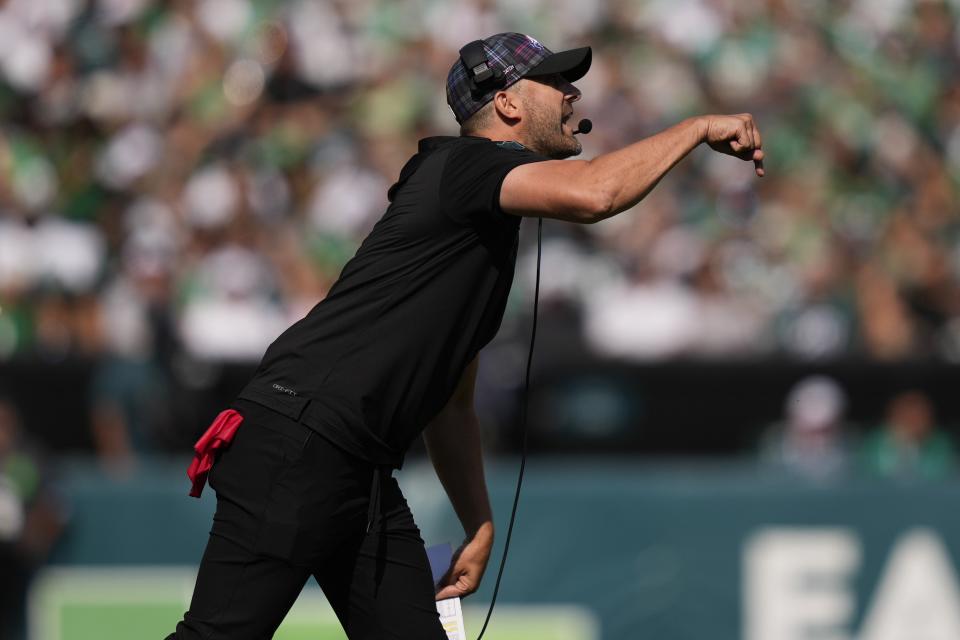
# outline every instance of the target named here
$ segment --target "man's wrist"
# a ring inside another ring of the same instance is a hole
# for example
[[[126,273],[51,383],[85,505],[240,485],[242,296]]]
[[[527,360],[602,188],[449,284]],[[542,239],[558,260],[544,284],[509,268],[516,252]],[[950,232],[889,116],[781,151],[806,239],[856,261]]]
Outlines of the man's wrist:
[[[488,543],[492,544],[494,537],[494,526],[492,520],[486,520],[477,525],[465,530],[468,541],[488,542]]]
[[[707,138],[708,126],[708,118],[705,116],[696,116],[689,119],[689,120],[697,135],[697,144],[705,142]]]

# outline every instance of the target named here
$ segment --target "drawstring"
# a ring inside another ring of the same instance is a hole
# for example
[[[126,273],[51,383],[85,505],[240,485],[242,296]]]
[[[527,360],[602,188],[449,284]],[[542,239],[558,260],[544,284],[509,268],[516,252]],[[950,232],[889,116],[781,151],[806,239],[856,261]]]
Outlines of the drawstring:
[[[375,465],[373,472],[373,476],[367,518],[367,524],[366,531],[368,534],[372,527],[377,514],[382,511],[382,500],[381,496],[382,492],[383,473],[383,469],[387,469],[387,475],[389,478],[391,468],[380,465]]]
[[[376,548],[376,560],[374,578],[375,589],[374,593],[378,593],[386,568],[385,553],[386,537],[386,519],[383,512],[384,510],[382,497],[384,477],[389,478],[392,472],[392,467],[385,465],[376,465],[374,469],[368,512],[367,535],[371,531],[378,513],[380,517],[380,528]]]

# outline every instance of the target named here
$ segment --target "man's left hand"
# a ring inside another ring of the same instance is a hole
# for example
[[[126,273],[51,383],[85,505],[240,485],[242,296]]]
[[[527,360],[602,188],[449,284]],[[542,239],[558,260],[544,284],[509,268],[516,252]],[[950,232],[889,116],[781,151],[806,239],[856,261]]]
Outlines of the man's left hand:
[[[457,549],[452,558],[451,565],[440,581],[438,590],[436,594],[436,600],[458,597],[462,598],[476,591],[479,586],[487,565],[493,542],[492,524],[487,523],[479,529],[475,535],[466,541]]]

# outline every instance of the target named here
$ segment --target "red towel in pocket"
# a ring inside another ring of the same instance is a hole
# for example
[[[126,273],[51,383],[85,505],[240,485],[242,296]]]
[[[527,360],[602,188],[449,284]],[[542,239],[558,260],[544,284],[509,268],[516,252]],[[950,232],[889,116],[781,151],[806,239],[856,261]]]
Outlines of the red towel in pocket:
[[[229,409],[221,412],[194,446],[195,456],[188,469],[187,474],[192,483],[190,496],[199,498],[206,482],[208,473],[212,467],[217,450],[229,444],[235,436],[236,431],[243,419],[242,415],[233,409]]]

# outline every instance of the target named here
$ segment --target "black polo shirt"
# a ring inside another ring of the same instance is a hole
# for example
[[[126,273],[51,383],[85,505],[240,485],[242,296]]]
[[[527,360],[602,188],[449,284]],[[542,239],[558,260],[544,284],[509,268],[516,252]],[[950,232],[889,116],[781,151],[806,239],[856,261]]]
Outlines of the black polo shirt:
[[[265,405],[304,423],[348,451],[368,461],[399,466],[411,442],[448,401],[467,365],[498,331],[514,275],[520,217],[504,213],[499,206],[500,187],[507,173],[516,166],[549,159],[513,143],[495,143],[483,137],[430,137],[419,141],[419,152],[409,160],[388,193],[390,204],[324,299],[269,346],[252,380],[238,396]]]

